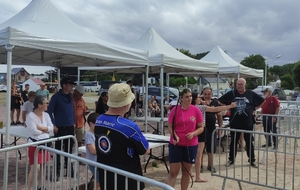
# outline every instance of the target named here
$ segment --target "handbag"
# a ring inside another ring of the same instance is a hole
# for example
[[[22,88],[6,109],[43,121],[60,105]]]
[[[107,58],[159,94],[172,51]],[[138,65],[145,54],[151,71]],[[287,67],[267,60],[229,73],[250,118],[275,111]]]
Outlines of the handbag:
[[[37,145],[40,146],[44,146],[51,147],[52,146],[52,142],[46,142],[48,143],[44,143]],[[29,138],[30,140],[34,142],[46,140],[51,138],[48,138],[37,140],[30,137]]]

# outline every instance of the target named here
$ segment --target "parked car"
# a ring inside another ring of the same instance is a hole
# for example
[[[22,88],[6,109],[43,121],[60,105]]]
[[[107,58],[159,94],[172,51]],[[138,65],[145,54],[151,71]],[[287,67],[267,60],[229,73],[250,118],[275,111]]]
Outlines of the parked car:
[[[283,90],[280,88],[276,88],[272,86],[258,86],[258,87],[252,90],[253,91],[257,93],[259,95],[263,96],[263,92],[261,92],[267,88],[271,89],[272,91],[272,95],[277,96],[279,100],[287,100],[286,94],[285,94],[284,90]]]
[[[7,90],[7,86],[3,84],[1,84],[0,87],[0,92],[6,92]]]
[[[148,99],[150,99],[152,95],[155,95],[158,102],[159,104],[161,101],[161,87],[159,86],[149,86],[148,89]],[[170,87],[164,87],[164,91],[163,93],[164,97],[167,96],[168,92],[168,88],[169,88],[169,98],[172,102],[172,100],[178,101],[177,100],[179,96],[179,90],[175,88]],[[143,87],[138,87],[137,90],[140,94],[144,94],[146,92],[143,89]]]

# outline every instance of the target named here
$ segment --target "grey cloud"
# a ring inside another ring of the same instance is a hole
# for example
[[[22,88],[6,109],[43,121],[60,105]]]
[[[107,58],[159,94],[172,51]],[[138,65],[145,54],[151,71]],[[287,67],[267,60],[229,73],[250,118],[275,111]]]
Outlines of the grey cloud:
[[[145,32],[147,28],[152,27],[169,43],[176,48],[184,48],[189,50],[193,53],[198,53],[211,50],[214,46],[219,45],[234,59],[240,62],[246,55],[255,54],[261,54],[270,58],[269,64],[281,64],[300,60],[300,54],[298,46],[300,43],[299,32],[300,34],[300,14],[299,10],[300,5],[300,1],[287,1],[237,0],[191,0],[187,1],[175,0],[164,1],[158,0],[128,0],[124,1],[114,0],[88,0],[84,1],[76,0],[52,0],[52,2],[72,20],[87,30],[92,34],[104,40],[123,45],[128,45],[138,38]],[[10,1],[0,2],[0,12],[8,13],[0,16],[0,22],[4,21],[24,7],[31,0],[15,0],[13,5]],[[275,59],[276,54],[280,54],[283,56],[278,60]]]

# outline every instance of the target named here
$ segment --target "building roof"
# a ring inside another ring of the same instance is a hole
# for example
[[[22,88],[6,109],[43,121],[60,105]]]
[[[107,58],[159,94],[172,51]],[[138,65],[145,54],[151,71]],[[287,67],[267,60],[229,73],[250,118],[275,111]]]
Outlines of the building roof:
[[[35,82],[35,83],[39,85],[44,84],[45,84],[41,79],[33,77],[33,78],[30,79]]]
[[[12,74],[16,75],[17,74],[23,69],[26,70],[23,68],[12,68]]]

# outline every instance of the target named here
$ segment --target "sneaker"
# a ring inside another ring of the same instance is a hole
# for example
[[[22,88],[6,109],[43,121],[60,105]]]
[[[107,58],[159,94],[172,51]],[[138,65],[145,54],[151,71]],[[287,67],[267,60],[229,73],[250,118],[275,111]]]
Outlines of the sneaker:
[[[259,168],[258,167],[255,162],[252,162],[250,163],[251,167],[255,168]]]
[[[225,166],[229,167],[230,166],[234,164],[234,162],[232,161],[228,161]]]
[[[37,188],[37,190],[48,190],[44,187],[39,187],[41,188]]]
[[[267,145],[265,144],[261,146],[264,148],[267,147]],[[273,146],[272,145],[268,145],[268,148],[269,147]]]
[[[216,173],[216,169],[214,167],[208,166],[207,169],[208,170],[214,172],[212,173]]]

